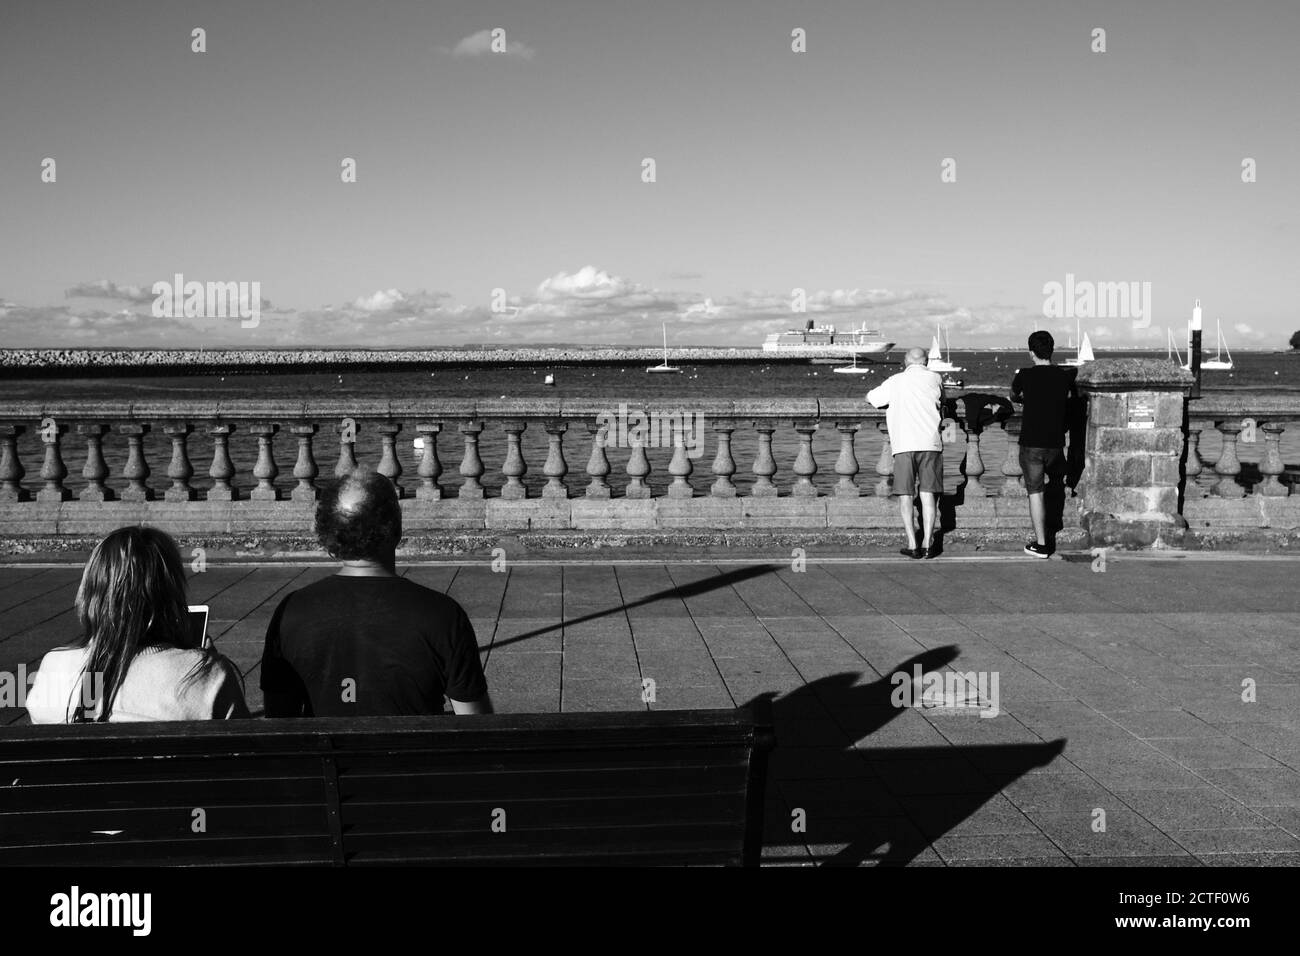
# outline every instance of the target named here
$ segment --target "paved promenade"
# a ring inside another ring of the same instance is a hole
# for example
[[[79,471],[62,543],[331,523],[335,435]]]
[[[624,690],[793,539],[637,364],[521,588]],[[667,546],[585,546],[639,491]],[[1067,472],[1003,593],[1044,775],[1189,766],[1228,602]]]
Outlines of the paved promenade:
[[[1300,562],[1291,559],[1111,556],[1101,574],[1087,557],[1042,563],[1021,556],[829,560],[810,555],[805,571],[780,563],[646,559],[616,563],[603,554],[595,561],[518,562],[495,574],[486,561],[409,567],[410,578],[448,592],[465,606],[477,629],[492,693],[499,710],[541,712],[738,706],[763,695],[774,699],[778,741],[770,775],[765,858],[772,863],[967,865],[1217,864],[1294,865],[1300,864]],[[260,712],[259,660],[264,629],[280,597],[332,571],[324,566],[215,566],[191,577],[191,601],[212,606],[211,630],[219,646],[245,672],[250,706]],[[12,673],[76,633],[72,606],[80,567],[0,567],[0,670]],[[922,670],[996,673],[998,716],[977,717],[968,709],[891,707],[891,672]],[[22,711],[2,709],[0,723],[26,719]],[[654,681],[654,703],[641,702],[646,679]]]

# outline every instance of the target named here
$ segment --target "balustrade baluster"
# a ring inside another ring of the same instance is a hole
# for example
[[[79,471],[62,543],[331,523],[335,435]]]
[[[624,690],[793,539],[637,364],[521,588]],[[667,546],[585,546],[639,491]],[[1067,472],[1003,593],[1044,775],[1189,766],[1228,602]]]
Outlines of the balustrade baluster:
[[[50,419],[46,419],[41,430],[41,437],[45,447],[43,464],[40,473],[45,485],[36,495],[36,500],[44,502],[59,502],[71,500],[71,492],[63,485],[68,472],[61,454],[61,436],[67,432],[67,426]]]
[[[694,496],[694,490],[689,479],[693,472],[693,465],[685,445],[685,414],[674,414],[670,421],[673,446],[673,454],[668,467],[669,474],[674,478],[666,492],[669,498],[690,498]]]
[[[984,486],[981,479],[986,469],[982,458],[981,445],[982,430],[973,423],[968,423],[962,427],[966,438],[966,449],[961,468],[966,478],[964,493],[967,498],[988,496],[988,491]]]
[[[1281,438],[1285,427],[1282,422],[1267,422],[1262,427],[1265,438],[1265,449],[1258,467],[1264,479],[1257,490],[1258,494],[1268,497],[1284,497],[1289,495],[1289,489],[1279,480],[1285,469],[1280,449]]]
[[[586,428],[592,440],[592,448],[586,468],[586,472],[591,478],[585,492],[586,497],[592,499],[607,499],[611,497],[611,489],[606,477],[611,473],[611,466],[606,453],[606,443],[609,429],[595,421],[587,421]]]
[[[458,492],[459,498],[472,499],[483,499],[485,490],[479,481],[485,470],[479,454],[478,443],[480,434],[484,427],[482,422],[472,421],[458,427],[463,437],[464,445],[464,453],[459,469],[463,481]]]
[[[172,441],[172,454],[168,467],[167,474],[173,485],[164,492],[164,500],[171,502],[182,502],[195,500],[196,494],[188,480],[195,474],[188,455],[187,440],[193,429],[188,422],[178,422],[165,425],[163,431]]]
[[[274,482],[279,473],[279,469],[274,460],[274,436],[279,432],[279,425],[272,423],[252,424],[249,429],[250,433],[256,436],[258,441],[258,458],[253,470],[254,477],[258,480],[258,484],[250,493],[250,499],[260,501],[278,501],[280,496]]]
[[[751,493],[751,497],[774,497],[778,495],[778,489],[773,481],[777,468],[771,449],[772,436],[777,427],[774,422],[754,422],[758,438],[758,448],[752,470],[756,477]]]
[[[1007,439],[1007,448],[1006,455],[1000,469],[1001,473],[1005,478],[1000,494],[1005,497],[1027,497],[1027,491],[1024,484],[1023,473],[1019,460],[1020,446],[1020,437],[1022,422],[1018,419],[1008,419],[1002,423],[1002,428]]]
[[[818,493],[812,479],[818,470],[811,446],[813,436],[818,428],[818,423],[811,421],[794,421],[792,425],[798,434],[800,445],[793,469],[797,477],[791,493],[796,496],[807,496],[816,497]]]
[[[143,452],[143,438],[151,429],[150,425],[143,423],[128,423],[119,426],[119,433],[126,437],[128,444],[128,456],[122,473],[128,484],[120,496],[124,502],[140,502],[153,500],[155,491],[146,484],[151,472]]]
[[[356,433],[356,422],[351,419],[344,419],[336,428],[340,435],[339,454],[334,473],[339,478],[346,476],[357,470],[358,464],[355,455]]]
[[[399,481],[403,470],[396,451],[396,440],[402,429],[402,423],[387,421],[378,425],[376,430],[380,433],[382,450],[380,461],[376,469],[377,472],[389,478],[399,499],[404,498],[404,490]]]
[[[1245,496],[1245,488],[1235,480],[1242,470],[1237,455],[1237,442],[1243,426],[1242,420],[1235,419],[1215,423],[1222,436],[1222,446],[1219,459],[1215,465],[1215,473],[1220,477],[1213,490],[1215,496],[1226,498],[1240,498]]]
[[[855,421],[837,421],[835,426],[841,436],[841,446],[835,469],[840,478],[835,490],[836,497],[857,497],[861,495],[861,490],[855,480],[860,468],[855,449],[855,437],[862,424]]]
[[[629,477],[629,481],[624,493],[625,498],[642,499],[651,497],[651,490],[646,479],[652,470],[645,449],[644,430],[636,429],[628,433],[631,449],[626,471]]]
[[[713,423],[713,428],[717,441],[717,450],[711,469],[716,478],[711,488],[711,495],[718,497],[736,497],[737,489],[731,478],[737,470],[731,447],[732,435],[735,429],[735,421],[721,420]]]
[[[416,473],[422,482],[416,491],[416,499],[421,500],[439,500],[444,496],[438,480],[443,471],[437,450],[437,437],[442,429],[441,423],[423,423],[415,425],[422,438],[422,454]]]
[[[77,432],[86,438],[86,461],[81,474],[87,483],[78,496],[78,500],[100,502],[113,500],[115,494],[105,483],[109,473],[102,449],[103,435],[109,431],[109,425],[102,423],[84,423],[77,426]]]
[[[526,421],[504,421],[501,426],[506,433],[507,449],[502,471],[506,480],[501,492],[501,498],[506,499],[519,500],[527,497],[527,490],[522,480],[528,469],[521,450],[521,436],[527,426]]]
[[[888,497],[892,495],[893,489],[894,462],[886,421],[877,421],[876,426],[882,438],[882,448],[875,469],[879,478],[873,490],[876,497]]]
[[[214,447],[213,459],[208,473],[214,483],[206,492],[205,496],[208,501],[235,501],[239,496],[233,482],[236,471],[229,454],[229,440],[237,425],[224,422],[218,422],[208,428],[207,434],[211,437]]]
[[[292,489],[290,498],[294,501],[315,502],[318,496],[315,481],[319,475],[319,467],[314,458],[313,441],[318,429],[318,424],[302,422],[290,425],[290,432],[297,438],[298,450],[297,459],[292,473],[298,484]]]
[[[542,497],[547,498],[568,499],[569,493],[564,480],[569,470],[563,451],[563,439],[568,427],[567,423],[560,421],[548,421],[543,425],[548,436],[548,454],[542,472],[547,478],[547,482],[542,491]]]
[[[0,501],[22,502],[30,500],[30,493],[22,487],[21,482],[26,470],[22,465],[18,454],[17,445],[18,437],[26,431],[26,426],[18,424],[0,424]]]

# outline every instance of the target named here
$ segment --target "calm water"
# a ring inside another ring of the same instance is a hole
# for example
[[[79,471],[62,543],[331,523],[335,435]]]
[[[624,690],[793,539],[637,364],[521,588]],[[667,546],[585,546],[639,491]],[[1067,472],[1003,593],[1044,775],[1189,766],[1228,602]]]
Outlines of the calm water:
[[[0,400],[93,399],[123,403],[172,397],[180,399],[309,399],[400,395],[404,397],[502,397],[718,398],[856,398],[900,367],[896,361],[874,365],[866,375],[835,375],[832,365],[682,365],[683,375],[647,376],[642,366],[466,369],[430,368],[403,371],[122,377],[0,380]],[[1293,390],[1300,402],[1300,356],[1245,352],[1236,354],[1233,372],[1204,372],[1205,388]],[[1016,368],[1030,363],[1018,353],[954,352],[951,359],[966,370],[958,374],[968,389],[1006,389]],[[840,436],[826,425],[815,436],[814,451],[820,470],[816,483],[827,492],[834,486]],[[584,429],[572,427],[565,441],[571,491],[579,493],[587,480],[584,469],[591,448]],[[505,443],[500,429],[488,426],[479,446],[487,471],[482,483],[498,488]],[[547,437],[540,428],[529,427],[523,445],[530,472],[525,481],[533,490],[542,486]],[[145,443],[154,488],[164,488],[171,445],[158,426]],[[737,486],[747,487],[756,447],[755,435],[742,425],[733,438]],[[881,445],[874,429],[864,429],[858,436],[859,484],[872,485]],[[245,433],[237,433],[231,445],[240,487],[251,487],[257,444]],[[779,487],[788,488],[797,441],[793,431],[783,427],[774,438]],[[1007,446],[1000,429],[985,434],[982,445],[988,483],[996,485]],[[195,487],[207,488],[212,447],[201,431],[189,440]],[[63,439],[64,456],[74,491],[80,488],[85,444],[74,434]],[[463,448],[454,429],[439,438],[439,455],[452,487]],[[296,447],[291,435],[281,434],[275,442],[280,486],[289,488]],[[42,454],[39,440],[30,432],[19,445],[30,488],[35,487]],[[337,457],[337,445],[324,424],[314,446],[323,475],[331,472]],[[711,432],[706,432],[705,454],[695,460],[694,485],[703,492],[713,478],[708,470],[716,449]],[[665,488],[671,449],[651,449],[652,488]],[[362,424],[356,450],[358,460],[377,462],[380,440]],[[105,456],[115,477],[125,462],[125,442],[113,435],[105,442]],[[418,453],[404,433],[398,449],[408,482],[413,485]],[[1300,462],[1300,428],[1292,428],[1284,435],[1283,454],[1288,463]],[[621,490],[627,451],[610,448],[611,484]],[[950,486],[958,480],[963,447],[951,446],[945,456]],[[1210,434],[1203,439],[1202,453],[1209,461],[1218,455],[1218,439]],[[1259,446],[1242,446],[1242,461],[1257,461]],[[542,384],[547,371],[555,375],[556,387]],[[1106,352],[1102,358],[1153,353]]]

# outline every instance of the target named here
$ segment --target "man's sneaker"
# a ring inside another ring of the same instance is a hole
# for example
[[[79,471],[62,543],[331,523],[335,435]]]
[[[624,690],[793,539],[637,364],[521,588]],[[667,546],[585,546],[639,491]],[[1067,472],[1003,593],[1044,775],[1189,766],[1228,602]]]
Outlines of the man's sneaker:
[[[1029,542],[1024,548],[1025,553],[1038,558],[1047,559],[1050,554],[1046,546],[1033,542]]]
[[[900,549],[900,554],[911,559],[921,559],[924,555],[924,549],[917,547],[919,548],[906,548]]]

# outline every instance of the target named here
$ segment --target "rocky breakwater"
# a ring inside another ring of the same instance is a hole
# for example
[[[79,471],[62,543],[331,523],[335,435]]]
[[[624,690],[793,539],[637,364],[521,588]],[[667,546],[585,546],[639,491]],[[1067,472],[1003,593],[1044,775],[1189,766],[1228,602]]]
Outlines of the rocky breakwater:
[[[430,366],[523,365],[656,364],[664,358],[662,348],[525,348],[503,349],[444,348],[430,349],[73,349],[39,348],[0,350],[0,368],[14,374],[63,370],[101,373],[191,371],[197,367],[218,371],[257,371],[272,368],[316,369]],[[668,349],[669,362],[702,363],[805,361],[811,356],[778,357],[754,348],[699,348]]]

